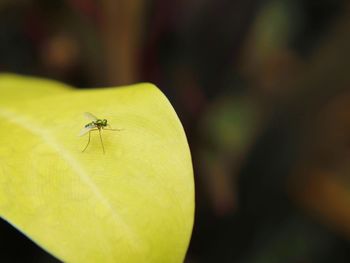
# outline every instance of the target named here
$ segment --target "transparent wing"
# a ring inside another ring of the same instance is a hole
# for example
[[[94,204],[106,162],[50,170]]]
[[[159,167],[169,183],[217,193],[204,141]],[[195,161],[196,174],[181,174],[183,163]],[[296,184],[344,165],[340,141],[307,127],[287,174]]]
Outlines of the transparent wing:
[[[90,131],[96,127],[90,126],[88,127],[84,127],[80,132],[78,135],[78,136],[82,136],[89,132]]]
[[[85,112],[84,115],[86,119],[87,117],[87,119],[92,121],[96,121],[98,118],[92,114],[88,112]]]

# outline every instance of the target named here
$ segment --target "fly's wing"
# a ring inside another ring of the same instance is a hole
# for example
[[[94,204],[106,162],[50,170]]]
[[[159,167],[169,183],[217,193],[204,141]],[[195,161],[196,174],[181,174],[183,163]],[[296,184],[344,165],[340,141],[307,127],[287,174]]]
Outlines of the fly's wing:
[[[83,136],[84,135],[93,129],[94,129],[94,126],[87,126],[89,127],[84,127],[80,132],[78,135],[79,136]]]
[[[84,114],[85,118],[87,118],[89,120],[94,121],[98,120],[98,118],[92,114],[88,112],[85,112]]]

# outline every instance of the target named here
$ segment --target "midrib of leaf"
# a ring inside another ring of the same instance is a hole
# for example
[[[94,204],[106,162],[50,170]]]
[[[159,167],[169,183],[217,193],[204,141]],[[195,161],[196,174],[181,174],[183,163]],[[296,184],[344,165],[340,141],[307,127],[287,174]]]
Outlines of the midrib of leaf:
[[[0,116],[4,118],[8,121],[18,125],[19,126],[40,137],[53,149],[58,152],[65,161],[70,164],[72,169],[77,173],[82,180],[89,188],[96,197],[110,212],[112,217],[119,228],[121,227],[125,233],[130,245],[135,249],[141,248],[140,241],[135,232],[129,227],[118,213],[114,209],[110,203],[107,198],[105,198],[100,190],[94,183],[83,168],[69,153],[65,148],[61,146],[49,132],[43,127],[36,123],[32,120],[27,118],[7,109],[0,109]]]

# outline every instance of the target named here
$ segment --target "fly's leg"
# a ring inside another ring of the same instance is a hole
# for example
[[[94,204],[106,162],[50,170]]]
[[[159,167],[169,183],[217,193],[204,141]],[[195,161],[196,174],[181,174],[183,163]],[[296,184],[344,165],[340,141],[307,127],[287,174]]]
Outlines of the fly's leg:
[[[105,130],[116,131],[120,131],[124,129],[118,129],[106,128],[102,128]]]
[[[120,131],[124,129],[113,129],[110,124],[106,124],[108,125],[105,127],[109,127],[108,128],[102,127],[103,129],[113,131]]]
[[[85,147],[82,151],[83,152],[86,150],[90,142],[91,133],[90,135],[91,131],[97,130],[98,129],[93,129],[89,131],[89,134],[88,141]]]
[[[101,128],[97,129],[99,130],[99,134],[102,147],[103,151],[104,155],[105,153],[105,151],[103,142],[101,134]]]

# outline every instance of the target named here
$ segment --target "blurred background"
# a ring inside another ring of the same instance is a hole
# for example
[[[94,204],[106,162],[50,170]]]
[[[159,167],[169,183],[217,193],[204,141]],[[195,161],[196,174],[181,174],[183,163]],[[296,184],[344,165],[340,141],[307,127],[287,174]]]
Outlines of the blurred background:
[[[0,0],[0,70],[55,79],[82,88],[125,85],[143,81],[153,82],[165,93],[177,111],[186,131],[193,157],[196,186],[196,216],[193,234],[185,263],[215,262],[262,263],[307,263],[350,262],[350,11],[350,2],[338,0],[186,0],[171,1],[157,0]],[[59,262],[6,223],[0,220],[0,262]]]

